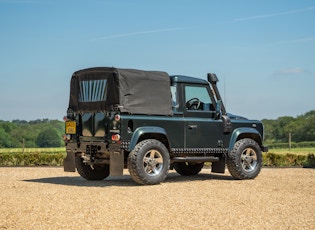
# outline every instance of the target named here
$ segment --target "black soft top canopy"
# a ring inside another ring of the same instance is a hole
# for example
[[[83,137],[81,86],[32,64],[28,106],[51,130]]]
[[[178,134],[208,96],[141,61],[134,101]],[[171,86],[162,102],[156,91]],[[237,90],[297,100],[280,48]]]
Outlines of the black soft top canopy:
[[[121,112],[125,112],[133,114],[166,115],[172,115],[172,107],[170,87],[170,77],[166,72],[154,71],[147,71],[132,69],[123,69],[104,67],[98,67],[96,68],[84,69],[76,72],[72,75],[71,82],[69,108],[76,112],[91,112],[111,110],[115,107],[119,108]],[[81,94],[87,94],[84,96]]]

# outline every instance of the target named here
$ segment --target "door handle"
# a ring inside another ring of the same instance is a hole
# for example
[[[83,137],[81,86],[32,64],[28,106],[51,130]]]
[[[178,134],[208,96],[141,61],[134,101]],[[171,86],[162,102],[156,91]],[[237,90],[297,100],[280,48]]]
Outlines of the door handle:
[[[193,130],[191,129],[196,129],[197,127],[197,125],[188,125],[188,129]]]

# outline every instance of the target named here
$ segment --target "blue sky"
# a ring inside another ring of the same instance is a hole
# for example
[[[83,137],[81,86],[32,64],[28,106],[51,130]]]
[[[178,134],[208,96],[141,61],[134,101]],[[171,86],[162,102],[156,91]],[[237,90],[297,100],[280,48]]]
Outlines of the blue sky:
[[[148,70],[161,70],[173,74],[181,74],[205,79],[208,72],[216,73],[219,78],[219,87],[228,111],[232,113],[256,119],[275,119],[282,116],[296,116],[315,109],[315,2],[310,0],[268,0],[264,1],[244,0],[224,0],[220,1],[204,0],[102,0],[0,0],[0,120],[31,120],[47,118],[60,120],[65,115],[69,99],[69,85],[71,76],[74,71],[85,68],[99,66],[112,66],[122,68],[132,68]]]

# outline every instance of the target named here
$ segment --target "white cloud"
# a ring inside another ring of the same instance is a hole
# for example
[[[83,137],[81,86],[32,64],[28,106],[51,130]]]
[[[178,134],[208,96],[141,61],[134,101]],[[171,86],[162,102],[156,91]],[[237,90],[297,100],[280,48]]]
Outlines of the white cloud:
[[[296,68],[290,68],[282,69],[275,72],[278,74],[284,75],[299,74],[304,73],[308,73],[310,72],[305,69],[298,67],[294,67]]]
[[[35,0],[0,0],[0,3],[6,3],[17,4],[21,4],[19,3],[24,4],[28,4],[39,3],[43,3],[43,1],[37,0],[33,1]]]
[[[270,14],[258,15],[248,17],[238,18],[234,19],[234,21],[243,21],[254,20],[268,18],[284,15],[289,15],[304,12],[308,11],[312,11],[315,10],[315,6],[311,6],[306,8],[293,10],[289,11],[274,13]]]
[[[286,45],[290,44],[303,43],[315,41],[315,37],[310,37],[308,38],[302,38],[290,40],[287,40],[275,42],[269,44],[266,46],[271,46]]]
[[[169,31],[173,31],[182,30],[182,28],[165,28],[167,29],[150,30],[146,31],[142,31],[129,33],[119,34],[111,35],[103,37],[95,38],[97,39],[93,39],[90,41],[104,40],[108,39],[119,38],[133,36],[145,34],[159,33]]]

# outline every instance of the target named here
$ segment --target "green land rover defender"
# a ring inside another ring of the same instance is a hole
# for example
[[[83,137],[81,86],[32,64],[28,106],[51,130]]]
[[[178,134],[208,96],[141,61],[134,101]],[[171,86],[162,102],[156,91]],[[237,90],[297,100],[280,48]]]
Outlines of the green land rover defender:
[[[262,153],[268,150],[263,144],[263,126],[260,121],[247,119],[227,113],[217,87],[218,77],[210,72],[207,76],[208,81],[192,77],[179,75],[169,76],[166,72],[100,67],[80,70],[74,73],[71,79],[69,105],[65,119],[65,138],[67,155],[64,161],[64,170],[71,172],[77,171],[84,178],[88,180],[102,180],[110,175],[122,175],[124,168],[128,168],[131,177],[136,183],[148,185],[157,184],[165,180],[170,169],[175,169],[180,175],[197,175],[203,167],[205,162],[211,162],[211,171],[217,173],[224,173],[226,164],[231,175],[236,179],[253,179],[259,174],[262,164]]]

